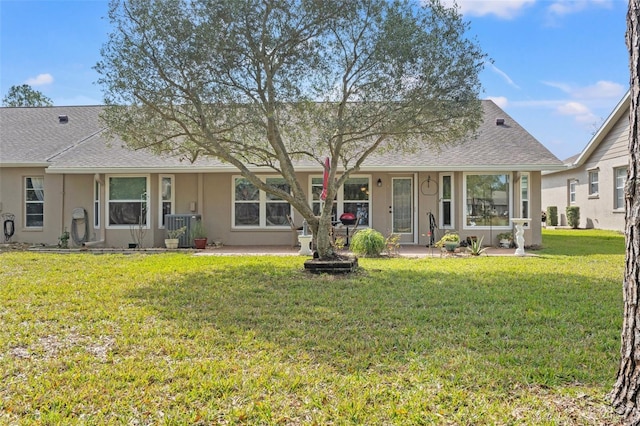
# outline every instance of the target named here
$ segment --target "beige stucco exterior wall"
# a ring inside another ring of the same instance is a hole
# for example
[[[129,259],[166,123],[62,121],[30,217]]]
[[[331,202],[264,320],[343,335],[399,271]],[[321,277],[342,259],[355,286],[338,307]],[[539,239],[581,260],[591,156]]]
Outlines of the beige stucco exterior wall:
[[[549,206],[558,206],[559,226],[566,226],[566,208],[569,204],[569,182],[577,178],[576,191],[576,203],[570,204],[580,207],[580,228],[593,228],[624,231],[624,209],[615,209],[615,169],[628,166],[628,115],[623,113],[623,117],[619,120],[582,165],[577,168],[545,175],[542,188],[542,203],[545,210]],[[599,179],[597,195],[589,195],[589,172],[597,170]]]
[[[109,176],[125,176],[116,174],[70,174],[66,175],[46,173],[44,168],[0,168],[0,200],[2,212],[10,212],[16,214],[16,234],[11,241],[51,245],[57,244],[58,238],[65,228],[71,230],[73,208],[84,208],[88,215],[90,241],[105,241],[99,246],[110,247],[127,247],[133,240],[129,228],[111,229],[107,228],[106,183]],[[171,173],[174,179],[174,213],[179,214],[201,214],[210,240],[219,240],[226,244],[239,245],[290,245],[292,240],[290,227],[274,229],[235,229],[232,225],[232,203],[233,177],[239,173]],[[394,178],[412,178],[414,193],[413,212],[415,216],[414,233],[403,237],[403,243],[427,245],[429,224],[427,213],[432,212],[440,225],[440,172],[400,173],[372,172],[358,175],[370,177],[370,218],[372,226],[386,236],[392,232],[392,183]],[[44,176],[45,188],[45,225],[43,229],[31,230],[24,229],[24,180],[25,176]],[[149,207],[151,211],[149,226],[145,233],[144,247],[163,247],[165,234],[159,215],[159,180],[163,173],[143,174],[149,178]],[[454,186],[454,231],[459,232],[462,238],[469,236],[484,236],[485,245],[497,243],[496,236],[501,230],[480,230],[465,227],[463,223],[463,172],[452,173]],[[542,202],[534,195],[540,192],[540,172],[531,172],[530,177],[530,206],[532,221],[525,235],[526,245],[541,244],[539,214]],[[100,225],[94,229],[94,187],[96,179],[100,182]],[[299,173],[305,193],[309,194],[311,173]],[[514,182],[512,209],[517,212],[519,192],[518,187]],[[302,225],[302,217],[294,210],[293,217],[297,225]],[[446,230],[438,229],[436,237],[441,236]],[[376,186],[379,178],[382,186]]]
[[[61,176],[51,176],[46,174],[44,167],[23,168],[3,167],[0,170],[0,200],[1,208],[0,213],[11,213],[15,215],[15,233],[10,241],[17,242],[23,242],[33,244],[45,244],[57,241],[63,230],[60,215],[63,189]],[[26,228],[25,223],[25,206],[24,201],[25,177],[44,177],[44,226],[40,228]],[[4,233],[3,230],[0,234],[0,239],[4,243]]]

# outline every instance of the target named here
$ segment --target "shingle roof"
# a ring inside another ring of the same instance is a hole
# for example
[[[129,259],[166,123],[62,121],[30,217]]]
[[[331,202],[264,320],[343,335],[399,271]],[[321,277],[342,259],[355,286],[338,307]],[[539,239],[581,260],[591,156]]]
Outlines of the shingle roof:
[[[95,106],[73,107],[19,108],[0,108],[0,165],[41,162],[49,162],[51,172],[90,172],[102,170],[143,170],[169,169],[175,172],[199,169],[215,171],[236,169],[215,159],[200,159],[194,165],[174,157],[159,157],[144,151],[132,151],[124,147],[121,141],[108,142],[101,132],[98,116],[103,107]],[[439,150],[427,148],[411,154],[387,153],[370,157],[363,166],[363,170],[383,169],[412,171],[440,169],[449,171],[478,169],[513,170],[546,170],[562,167],[562,162],[494,103],[490,101],[483,101],[484,119],[476,137]],[[58,115],[68,115],[69,121],[65,124],[59,124]],[[300,168],[314,170],[318,166],[310,163]],[[496,118],[504,118],[504,124],[496,125]]]
[[[375,164],[381,166],[385,164],[410,164],[424,168],[445,168],[449,170],[486,169],[494,168],[499,169],[526,170],[524,169],[539,170],[543,166],[559,167],[562,163],[554,155],[492,101],[483,101],[484,119],[478,131],[476,138],[471,138],[444,148],[439,151],[435,149],[424,149],[408,157],[401,154],[393,154],[375,157]],[[504,119],[504,124],[496,125],[497,118]]]
[[[101,129],[97,118],[103,107],[95,106],[74,106],[68,107],[10,108],[0,108],[0,164],[23,163],[45,163],[53,156],[81,142]],[[63,124],[59,123],[59,117],[64,115],[69,118],[68,122]]]

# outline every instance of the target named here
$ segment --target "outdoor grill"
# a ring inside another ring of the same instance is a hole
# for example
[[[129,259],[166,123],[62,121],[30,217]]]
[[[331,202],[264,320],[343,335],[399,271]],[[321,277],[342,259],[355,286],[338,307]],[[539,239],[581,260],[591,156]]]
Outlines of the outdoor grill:
[[[350,213],[346,212],[348,213],[343,213],[340,217],[340,221],[343,225],[348,226],[353,225],[355,224],[357,219],[355,215],[352,213]]]

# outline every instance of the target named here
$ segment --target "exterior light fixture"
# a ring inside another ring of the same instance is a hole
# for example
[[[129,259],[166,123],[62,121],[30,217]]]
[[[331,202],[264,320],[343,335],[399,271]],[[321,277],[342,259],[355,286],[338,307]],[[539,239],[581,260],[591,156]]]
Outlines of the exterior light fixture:
[[[380,177],[377,181],[377,185],[378,187],[382,187],[382,181]]]

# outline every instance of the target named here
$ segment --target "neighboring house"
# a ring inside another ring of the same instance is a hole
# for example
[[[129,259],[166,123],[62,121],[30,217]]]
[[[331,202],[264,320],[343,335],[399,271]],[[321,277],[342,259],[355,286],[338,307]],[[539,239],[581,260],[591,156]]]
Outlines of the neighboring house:
[[[302,225],[302,217],[283,201],[267,196],[244,179],[235,168],[214,159],[201,159],[192,165],[176,158],[155,156],[147,152],[126,150],[119,140],[107,141],[97,116],[104,107],[94,106],[34,108],[0,108],[0,214],[15,214],[15,234],[11,241],[54,244],[65,229],[82,236],[86,230],[76,228],[79,222],[87,223],[90,244],[125,248],[132,240],[132,232],[141,217],[144,230],[144,246],[162,247],[165,234],[165,214],[200,214],[210,237],[230,245],[287,245],[291,243],[291,230],[285,216],[290,213],[297,225]],[[440,149],[426,149],[410,154],[387,153],[371,157],[339,192],[336,202],[336,217],[345,212],[361,213],[360,227],[373,227],[385,235],[399,233],[402,243],[427,245],[431,221],[437,224],[435,239],[448,230],[455,230],[463,236],[485,236],[485,244],[496,244],[496,234],[512,229],[511,217],[532,217],[525,234],[527,244],[541,244],[541,171],[564,167],[562,163],[493,102],[483,101],[484,121],[476,138]],[[318,209],[322,180],[321,165],[298,165],[299,178],[305,183],[312,204]],[[284,181],[269,170],[264,170],[263,178],[276,184]]]
[[[565,160],[566,169],[544,172],[542,178],[542,207],[556,206],[558,210],[558,225],[567,226],[566,211],[567,206],[577,206],[580,210],[580,227],[624,231],[625,219],[624,185],[626,181],[629,158],[628,147],[630,94],[627,93],[580,154]]]

